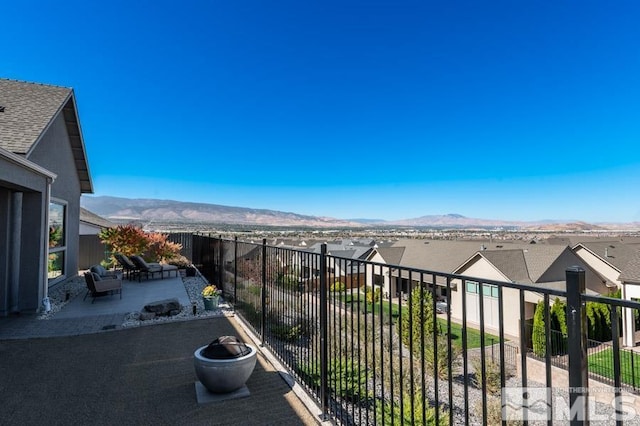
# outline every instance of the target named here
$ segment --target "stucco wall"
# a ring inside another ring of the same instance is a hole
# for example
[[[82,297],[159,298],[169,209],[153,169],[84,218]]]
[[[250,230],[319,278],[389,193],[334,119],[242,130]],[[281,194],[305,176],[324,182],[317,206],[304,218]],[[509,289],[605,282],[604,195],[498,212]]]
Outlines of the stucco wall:
[[[606,278],[611,282],[616,284],[620,288],[622,284],[619,280],[620,271],[608,264],[588,250],[582,247],[577,247],[575,250],[576,255],[579,257],[594,270]]]
[[[45,287],[44,272],[45,253],[44,248],[43,231],[47,229],[43,213],[46,203],[47,177],[6,158],[0,157],[0,315],[4,316],[15,310],[22,312],[34,312],[39,308]]]
[[[579,256],[571,250],[568,247],[554,262],[549,269],[537,280],[540,282],[545,282],[562,281],[566,280],[566,268],[573,266],[579,266],[585,270],[585,282],[586,288],[599,294],[607,295],[610,291],[616,289],[609,289],[605,284],[602,277],[595,273],[596,270],[590,266],[590,264],[585,261]]]
[[[504,333],[509,338],[515,339],[519,336],[520,318],[520,313],[519,292],[513,289],[503,288],[503,314],[505,319],[504,326]],[[465,270],[462,274],[472,277],[477,277],[497,281],[506,281],[505,276],[491,264],[484,259],[480,257]],[[457,321],[462,321],[463,316],[462,311],[462,293],[465,289],[460,280],[453,280],[457,287],[457,291],[451,291],[451,309],[452,317]],[[497,299],[485,296],[484,308],[485,310],[485,331],[495,333],[500,331],[496,328],[488,326],[497,316],[498,303]],[[467,321],[470,325],[474,325],[474,321],[470,319],[470,311],[473,312],[472,303],[478,303],[478,296],[474,297],[470,294],[467,294],[466,305],[467,303]],[[479,321],[476,324],[479,329]]]
[[[35,312],[40,306],[40,302],[44,296],[44,289],[42,285],[33,285],[29,283],[39,283],[43,280],[46,255],[44,251],[45,241],[49,235],[41,230],[47,231],[48,227],[45,223],[46,200],[42,193],[23,193],[22,207],[24,213],[23,217],[20,249],[21,255],[19,309],[21,311]],[[28,262],[33,258],[34,262]],[[34,253],[38,254],[37,258]]]
[[[0,187],[0,316],[4,316],[8,314],[9,302],[9,270],[8,265],[9,259],[8,255],[9,251],[9,240],[8,235],[9,225],[10,191],[6,188]],[[4,166],[0,158],[0,171]]]
[[[52,199],[66,202],[67,214],[65,230],[66,245],[65,266],[66,277],[76,276],[78,271],[79,227],[80,203],[81,189],[73,155],[62,113],[60,113],[45,133],[30,155],[28,159],[57,174],[57,178],[53,184],[51,195]]]
[[[100,233],[101,229],[100,227],[94,225],[81,222],[80,221],[79,228],[79,235],[97,235]]]

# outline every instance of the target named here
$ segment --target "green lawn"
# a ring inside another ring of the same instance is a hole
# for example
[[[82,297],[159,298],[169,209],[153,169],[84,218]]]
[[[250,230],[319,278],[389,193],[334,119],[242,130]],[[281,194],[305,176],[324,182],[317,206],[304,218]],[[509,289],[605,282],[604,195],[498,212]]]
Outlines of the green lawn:
[[[382,315],[386,317],[390,316],[394,319],[399,316],[399,309],[398,305],[387,301],[383,301],[372,304],[366,303],[366,299],[364,294],[354,293],[356,294],[352,294],[341,295],[337,298],[348,306],[352,304],[354,312],[358,309],[356,305],[358,302],[360,305],[360,312],[365,313],[369,313],[373,312],[379,314],[382,306]]]
[[[481,335],[480,331],[469,327],[467,327],[467,348],[469,349],[481,347]],[[451,334],[452,344],[462,349],[462,325],[452,322],[451,325]],[[485,332],[485,346],[489,346],[493,343],[499,343],[499,337]],[[437,319],[440,328],[443,332],[447,332],[447,320],[440,318]]]
[[[359,302],[361,311],[368,313],[372,312],[379,313],[382,305],[382,309],[383,315],[387,316],[390,314],[393,319],[399,317],[399,306],[395,303],[391,303],[387,301],[383,301],[372,304],[366,303],[364,294],[356,294],[339,295],[339,299],[347,305]],[[480,332],[471,328],[467,328],[467,349],[476,348],[481,347]],[[451,322],[451,332],[452,344],[462,349],[462,328],[460,324]],[[498,337],[485,332],[485,347],[500,341]],[[445,319],[439,318],[437,320],[442,333],[447,331],[447,323]],[[407,311],[407,307],[403,307],[403,315]]]
[[[619,352],[620,356],[621,382],[631,385],[635,384],[636,387],[640,386],[640,354],[632,353],[626,349]],[[589,372],[609,378],[613,380],[614,375],[613,360],[613,348],[608,348],[601,351],[588,355],[588,364]],[[632,368],[632,357],[633,359],[633,371]]]

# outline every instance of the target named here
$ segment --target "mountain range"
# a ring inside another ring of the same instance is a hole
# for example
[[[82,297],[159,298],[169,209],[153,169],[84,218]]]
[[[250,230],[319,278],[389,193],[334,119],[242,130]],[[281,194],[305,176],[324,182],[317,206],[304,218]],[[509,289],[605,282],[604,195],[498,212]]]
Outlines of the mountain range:
[[[520,229],[562,231],[575,230],[638,229],[640,224],[591,224],[583,222],[555,220],[547,220],[535,222],[525,222],[491,219],[470,218],[457,214],[431,215],[395,221],[387,221],[379,219],[342,219],[314,216],[264,209],[226,206],[214,204],[152,199],[134,199],[106,196],[81,196],[81,206],[88,210],[116,223],[141,222],[203,224],[252,225],[319,228],[385,226],[465,229],[492,229],[499,228],[516,230]]]

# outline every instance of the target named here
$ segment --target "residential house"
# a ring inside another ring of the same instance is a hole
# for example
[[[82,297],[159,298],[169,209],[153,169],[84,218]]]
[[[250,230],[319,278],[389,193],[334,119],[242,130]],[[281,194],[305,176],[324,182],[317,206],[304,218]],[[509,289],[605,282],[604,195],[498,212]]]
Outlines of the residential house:
[[[350,289],[357,288],[364,286],[380,285],[380,282],[383,278],[381,266],[373,265],[369,263],[365,265],[364,262],[383,263],[384,260],[377,251],[378,248],[374,241],[343,240],[334,242],[326,242],[327,254],[331,256],[328,266],[329,285],[339,282],[343,283],[345,287]],[[320,253],[323,243],[317,243],[304,250],[311,253]],[[311,274],[319,274],[319,270]]]
[[[93,192],[93,188],[73,90],[69,88],[4,79],[0,79],[0,215],[2,219],[0,226],[0,276],[0,316],[21,312],[36,312],[41,306],[50,286],[78,273],[80,194]]]
[[[574,265],[584,268],[587,294],[608,294],[615,289],[615,285],[599,274],[573,252],[569,246],[542,244],[538,243],[517,247],[512,246],[478,251],[462,265],[453,271],[455,274],[478,278],[478,280],[466,280],[464,284],[458,279],[452,280],[456,285],[451,295],[451,304],[452,318],[462,319],[462,292],[466,290],[466,318],[468,323],[480,325],[480,293],[482,290],[485,330],[496,333],[499,331],[499,306],[498,287],[481,281],[483,279],[501,282],[513,282],[543,289],[566,290],[566,270]],[[544,297],[542,293],[531,291],[524,291],[524,318],[521,319],[520,290],[504,287],[502,294],[504,319],[510,319],[503,321],[505,335],[516,340],[520,337],[521,321],[529,321],[533,318],[536,306]]]
[[[415,268],[428,271],[447,273],[451,273],[460,266],[487,243],[480,241],[461,241],[439,240],[409,239],[401,239],[388,247],[380,248],[379,252],[388,265],[396,265],[405,268]],[[383,292],[391,297],[399,297],[404,298],[421,282],[430,288],[433,284],[433,277],[429,274],[410,273],[405,270],[399,273],[397,269],[391,268],[389,272],[390,279]],[[436,296],[440,298],[448,298],[446,278],[435,276]]]
[[[79,256],[78,265],[79,269],[89,269],[92,265],[100,263],[108,257],[107,248],[102,242],[99,237],[100,232],[105,229],[116,227],[114,223],[82,207],[80,208],[79,231]]]
[[[115,227],[117,225],[112,222],[86,209],[81,207],[80,209],[79,226],[79,235],[98,235],[102,230]]]
[[[640,239],[627,237],[623,238],[599,239],[586,239],[573,245],[573,251],[586,263],[620,290],[622,299],[640,301]],[[625,346],[632,347],[636,345],[634,311],[626,308],[623,317],[623,341]]]
[[[588,292],[592,294],[608,294],[615,286],[581,259],[565,244],[551,244],[502,241],[498,242],[480,241],[420,240],[399,240],[390,248],[378,249],[389,265],[395,264],[407,268],[413,268],[440,273],[473,277],[478,280],[468,280],[463,284],[460,279],[454,278],[447,280],[446,276],[404,270],[400,273],[391,267],[388,291],[403,298],[422,282],[428,288],[435,286],[436,297],[440,299],[450,298],[452,320],[460,322],[463,318],[462,303],[462,292],[466,291],[466,319],[468,324],[480,326],[479,307],[479,289],[482,279],[490,281],[512,282],[545,288],[565,289],[566,268],[579,265],[585,269]],[[504,288],[503,296],[504,315],[511,320],[504,323],[505,334],[512,339],[520,339],[520,291]],[[498,332],[498,288],[484,283],[483,290],[484,324],[487,331]],[[541,293],[524,291],[525,301],[524,310],[525,314],[524,321],[530,320],[535,310],[535,306],[543,297]]]

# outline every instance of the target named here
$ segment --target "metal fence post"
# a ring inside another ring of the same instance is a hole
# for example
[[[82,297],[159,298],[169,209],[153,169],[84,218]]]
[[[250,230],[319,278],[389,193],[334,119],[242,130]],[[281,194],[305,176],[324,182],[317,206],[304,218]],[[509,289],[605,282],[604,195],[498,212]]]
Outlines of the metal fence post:
[[[237,255],[238,249],[238,238],[239,237],[235,236],[234,241],[234,255],[233,259],[234,271],[234,303],[233,301],[234,306],[234,310],[237,303],[237,271],[238,259]]]
[[[568,343],[569,385],[570,407],[574,416],[569,423],[576,426],[588,423],[588,380],[587,357],[587,325],[586,310],[581,296],[585,293],[585,272],[583,268],[576,266],[566,269]]]
[[[224,256],[224,244],[223,239],[221,234],[219,237],[219,255],[218,264],[218,282],[222,289],[224,289],[225,285],[224,281],[224,272],[223,268]]]
[[[262,344],[264,347],[265,340],[266,322],[267,314],[266,316],[267,302],[266,304],[267,297],[266,290],[267,292],[266,279],[266,238],[264,238],[262,245],[262,266],[261,264],[262,272],[262,294],[261,301],[262,309],[261,332]]]
[[[327,244],[321,244],[320,267],[320,343],[320,394],[322,409],[321,417],[325,421],[328,417],[328,328],[328,299],[327,295],[328,290],[327,281]]]

